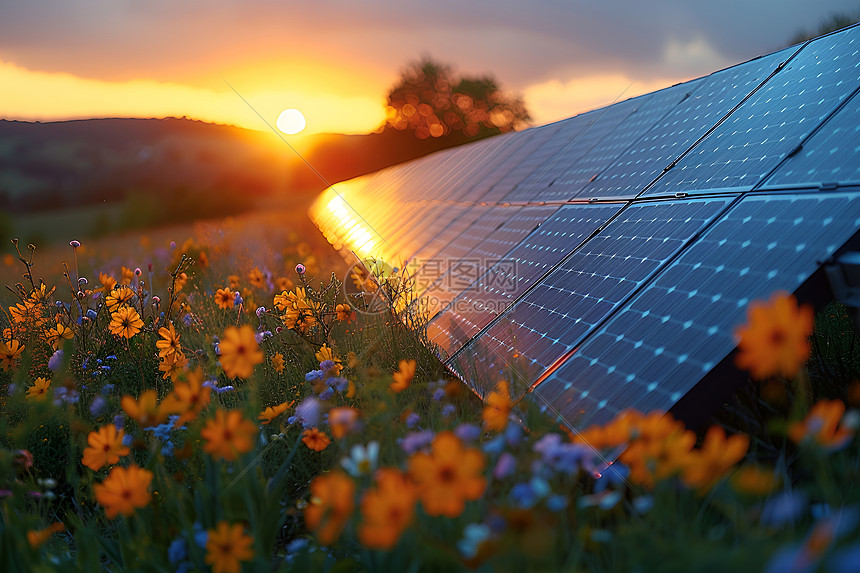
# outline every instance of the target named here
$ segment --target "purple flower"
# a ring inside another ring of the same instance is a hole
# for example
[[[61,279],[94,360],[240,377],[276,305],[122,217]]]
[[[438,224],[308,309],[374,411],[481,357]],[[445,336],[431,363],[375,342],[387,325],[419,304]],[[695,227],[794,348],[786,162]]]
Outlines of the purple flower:
[[[63,349],[59,349],[53,353],[48,362],[48,368],[52,371],[57,371],[60,367],[62,363],[64,354]]]
[[[438,388],[433,392],[432,397],[432,399],[436,401],[440,401],[444,398],[445,394],[445,392],[444,388]]]
[[[456,406],[453,404],[446,404],[442,409],[441,413],[443,417],[447,418],[454,414],[456,411]]]
[[[332,360],[325,360],[320,363],[320,371],[325,372],[327,372],[333,368],[335,364]]]
[[[297,406],[295,415],[289,419],[301,421],[304,427],[318,426],[320,415],[320,407],[319,400],[315,397],[308,397]]]
[[[766,525],[777,527],[783,526],[789,523],[794,523],[807,509],[808,501],[806,497],[803,493],[786,490],[772,497],[765,505],[762,511],[761,518],[761,522]]]
[[[91,414],[96,417],[100,415],[104,408],[106,404],[106,400],[101,395],[97,395],[92,401],[89,408]]]
[[[476,441],[481,435],[481,429],[477,426],[472,424],[464,423],[457,426],[454,431],[455,435],[463,441],[466,442]]]
[[[407,454],[411,454],[421,449],[428,447],[432,442],[434,438],[434,432],[427,430],[429,431],[422,431],[409,433],[401,439],[400,444],[402,448]]]
[[[420,420],[420,416],[416,413],[412,412],[406,418],[405,422],[408,428],[413,428],[419,424]]]
[[[516,468],[516,458],[508,452],[504,452],[499,458],[497,463],[493,471],[493,474],[496,479],[504,479],[512,475]]]

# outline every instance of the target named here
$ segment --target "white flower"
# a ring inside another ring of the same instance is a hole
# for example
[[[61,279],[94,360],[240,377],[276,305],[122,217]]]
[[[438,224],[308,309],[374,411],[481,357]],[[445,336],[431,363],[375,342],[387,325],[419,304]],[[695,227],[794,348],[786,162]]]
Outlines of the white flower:
[[[377,468],[379,449],[379,443],[375,441],[371,441],[366,447],[360,444],[355,445],[351,448],[349,457],[344,457],[341,461],[342,466],[351,476],[356,477],[372,473]]]

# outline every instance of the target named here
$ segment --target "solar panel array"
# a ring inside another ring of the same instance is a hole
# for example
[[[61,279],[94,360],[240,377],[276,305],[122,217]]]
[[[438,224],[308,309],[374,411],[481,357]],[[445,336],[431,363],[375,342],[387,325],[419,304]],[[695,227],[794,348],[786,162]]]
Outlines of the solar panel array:
[[[569,426],[604,421],[629,406],[644,410],[671,408],[735,348],[734,329],[745,320],[747,304],[779,290],[794,292],[830,257],[859,235],[860,205],[860,27],[856,26],[662,90],[624,101],[550,125],[487,139],[332,186],[315,203],[310,214],[328,239],[350,258],[378,257],[412,272],[428,318],[428,335],[442,360],[481,396],[502,380],[510,381],[516,395],[527,393]]]

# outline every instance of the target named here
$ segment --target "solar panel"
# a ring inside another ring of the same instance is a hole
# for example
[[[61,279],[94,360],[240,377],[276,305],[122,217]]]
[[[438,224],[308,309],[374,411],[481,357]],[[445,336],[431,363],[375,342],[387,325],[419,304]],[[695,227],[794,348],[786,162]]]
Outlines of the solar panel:
[[[475,223],[463,236],[456,249],[452,246],[446,247],[444,255],[435,257],[416,274],[417,283],[416,294],[424,293],[426,299],[425,306],[432,317],[500,260],[512,247],[521,241],[534,229],[549,218],[559,208],[554,206],[540,207],[522,207],[510,206],[493,208],[487,216]],[[471,249],[461,254],[460,245],[468,245],[471,239]]]
[[[598,205],[568,205],[561,208],[537,229],[503,256],[501,261],[492,267],[476,282],[460,294],[453,302],[453,307],[438,315],[428,326],[428,337],[448,355],[456,351],[470,338],[479,331],[541,276],[548,271],[620,210],[622,204],[602,204]]]
[[[578,194],[584,197],[613,197],[635,195],[639,193],[665,169],[763,82],[785,61],[800,49],[796,46],[745,63],[722,70],[703,78],[702,83],[690,96],[674,107],[609,167]]]
[[[788,185],[817,185],[821,183],[838,183],[844,185],[851,183],[860,183],[860,94],[855,92],[854,96],[809,139],[791,156],[785,161],[767,181],[764,187],[784,187]]]
[[[623,409],[631,407],[644,411],[668,409],[734,348],[733,330],[745,321],[747,306],[753,299],[768,298],[775,290],[793,291],[860,228],[860,192],[856,189],[850,193],[827,193],[752,195],[744,197],[603,326],[587,339],[561,367],[534,389],[542,408],[557,412],[566,422],[579,424],[604,422]]]
[[[667,173],[644,193],[649,196],[712,190],[749,191],[761,181],[860,84],[860,28],[854,27],[816,40],[804,46],[789,63]]]
[[[729,199],[724,197],[682,202],[645,202],[629,206],[596,235],[590,239],[491,325],[489,329],[457,354],[452,364],[460,370],[475,373],[469,378],[480,395],[492,389],[500,376],[513,381],[512,390],[523,394],[544,370],[560,358],[651,276],[728,205]]]

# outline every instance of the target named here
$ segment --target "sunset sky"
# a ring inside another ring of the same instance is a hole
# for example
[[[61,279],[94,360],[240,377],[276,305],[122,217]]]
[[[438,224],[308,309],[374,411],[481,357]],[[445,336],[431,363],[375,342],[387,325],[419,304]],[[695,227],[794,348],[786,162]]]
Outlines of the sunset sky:
[[[521,94],[538,125],[702,75],[783,47],[800,29],[813,30],[831,13],[857,11],[857,0],[725,0],[713,2],[682,0],[535,0],[528,2],[501,0],[372,1],[318,0],[311,2],[264,0],[148,0],[141,2],[118,0],[4,0],[0,21],[0,118],[42,121],[94,117],[151,117],[182,116],[262,130],[269,129],[257,112],[273,125],[281,109],[298,107],[308,119],[307,132],[363,133],[376,129],[384,119],[385,95],[406,63],[426,55],[454,65],[463,74],[493,73],[505,89]]]

